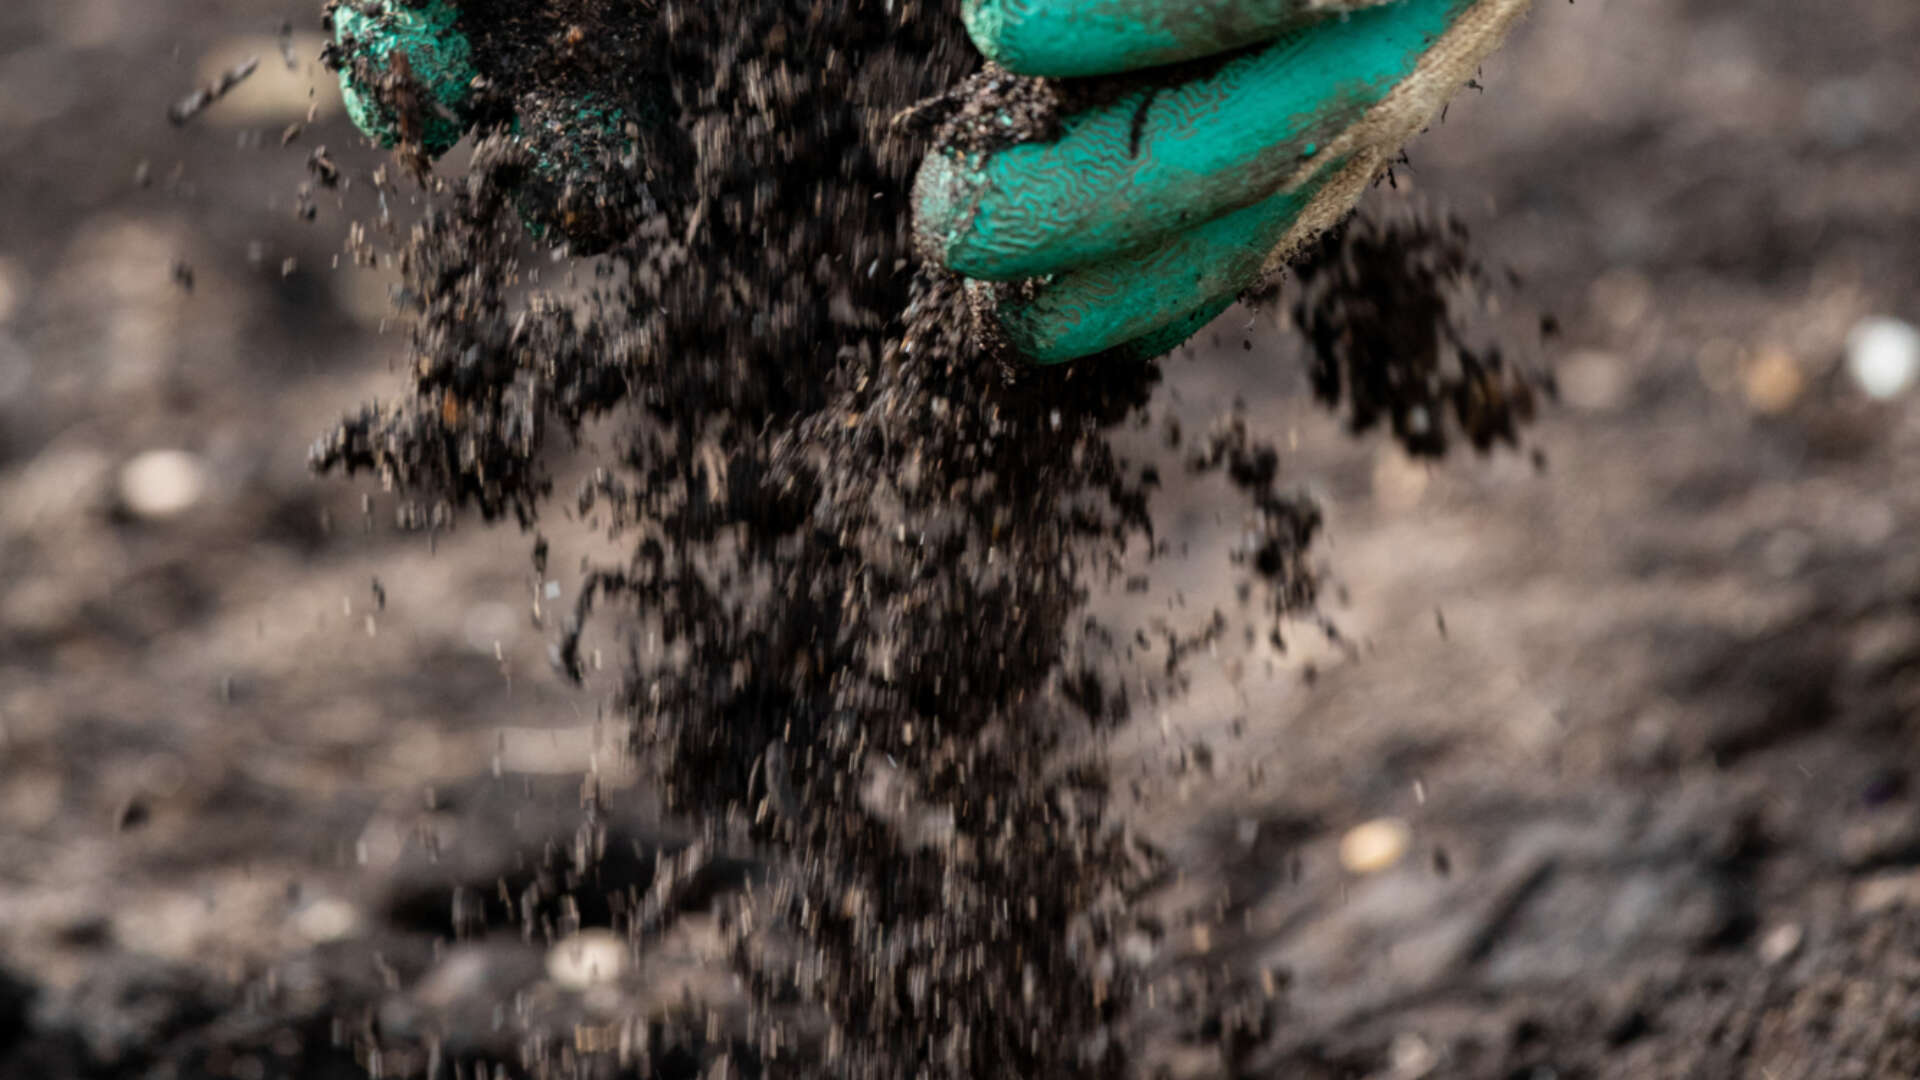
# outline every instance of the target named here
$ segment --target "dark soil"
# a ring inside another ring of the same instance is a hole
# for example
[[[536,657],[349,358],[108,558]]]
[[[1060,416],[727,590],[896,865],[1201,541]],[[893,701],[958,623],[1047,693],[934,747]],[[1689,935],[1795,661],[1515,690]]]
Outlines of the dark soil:
[[[329,447],[406,485],[425,535],[387,525],[401,505],[301,479],[286,438],[387,384],[348,375],[373,342],[347,316],[350,275],[321,272],[345,216],[373,215],[375,158],[321,120],[281,166],[215,126],[248,85],[196,118],[185,172],[163,107],[212,75],[155,62],[173,42],[123,18],[114,56],[139,85],[45,93],[151,126],[152,189],[105,181],[72,124],[7,119],[10,234],[30,237],[26,299],[0,333],[60,362],[0,403],[5,843],[0,1052],[23,1075],[446,1075],[486,1059],[525,1073],[1157,1072],[1174,1075],[1908,1075],[1912,840],[1915,566],[1889,538],[1920,518],[1893,465],[1916,447],[1908,405],[1867,406],[1830,366],[1848,319],[1915,295],[1911,139],[1900,68],[1858,76],[1858,34],[1705,2],[1547,11],[1398,179],[1454,196],[1488,263],[1514,263],[1567,328],[1572,409],[1549,423],[1546,480],[1517,454],[1424,469],[1297,406],[1319,388],[1356,424],[1425,432],[1367,381],[1381,348],[1312,353],[1236,311],[1200,341],[1197,362],[1017,378],[966,351],[946,283],[910,274],[898,210],[850,202],[816,223],[806,193],[767,211],[795,231],[746,228],[798,176],[897,200],[922,135],[885,122],[962,71],[887,53],[883,22],[807,29],[784,61],[766,32],[686,38],[686,70],[733,49],[817,79],[826,36],[874,51],[811,105],[838,156],[721,113],[713,86],[676,79],[674,109],[727,154],[687,147],[704,215],[660,199],[668,224],[567,285],[484,182],[437,194],[408,255],[413,397],[363,416]],[[215,493],[187,517],[159,524],[128,511],[95,459],[182,444],[212,463]],[[1477,442],[1475,371],[1507,372],[1474,347],[1410,352],[1398,380]],[[645,767],[567,774],[523,730],[584,731],[605,696],[607,729],[637,731]],[[625,978],[581,992],[542,972],[549,945],[585,926],[616,926],[632,946]],[[1347,827],[1383,815],[1410,822],[1414,846],[1391,871],[1349,874],[1333,853]],[[460,502],[541,530],[536,576],[484,529],[449,530]],[[321,129],[343,181],[318,193],[319,231],[285,211]],[[66,4],[0,14],[23,45],[88,40]],[[1920,32],[1904,5],[1852,4],[1891,50]],[[1622,57],[1676,58],[1659,43],[1695,42],[1709,60],[1657,81]],[[1772,349],[1804,373],[1796,398],[1751,396]],[[1579,99],[1503,93],[1522,71],[1561,72]],[[1384,223],[1305,283],[1337,291]],[[238,29],[274,32],[249,8],[168,12]],[[471,601],[532,596],[537,634]],[[403,239],[411,187],[384,185]],[[71,243],[47,223],[88,221]]]
[[[589,575],[560,647],[561,667],[579,678],[579,639],[591,617],[658,638],[628,652],[620,704],[658,773],[667,810],[700,823],[707,849],[762,856],[769,881],[730,916],[731,947],[756,988],[755,1065],[835,1075],[1110,1075],[1122,1069],[1134,974],[1116,963],[1128,905],[1156,864],[1105,818],[1106,776],[1084,746],[1091,728],[1126,720],[1125,695],[1088,651],[1080,603],[1151,526],[1145,511],[1155,474],[1121,465],[1104,433],[1144,407],[1158,368],[1112,362],[1053,372],[1015,371],[977,345],[956,281],[913,267],[905,244],[907,183],[927,140],[887,120],[952,84],[969,57],[954,10],[818,4],[797,15],[746,3],[659,8],[676,117],[696,147],[688,170],[656,169],[664,211],[636,227],[589,313],[506,302],[519,254],[505,209],[522,174],[491,168],[483,142],[477,171],[414,236],[404,258],[425,313],[415,333],[415,394],[397,413],[362,412],[315,449],[321,468],[375,469],[413,494],[533,519],[544,493],[542,434],[635,405],[621,450],[576,497],[577,508],[635,546],[631,558]],[[1312,596],[1303,556],[1317,513],[1274,492],[1276,453],[1250,444],[1243,424],[1194,460],[1196,472],[1224,465],[1261,500],[1252,560],[1284,608]],[[488,43],[495,85],[541,82],[554,64]],[[1168,663],[1226,629],[1219,615],[1170,636]],[[476,35],[529,33],[476,7],[466,15]],[[823,77],[809,59],[837,51],[848,66]],[[786,1006],[794,1001],[825,1010],[826,1031]],[[610,6],[593,19],[632,17]]]

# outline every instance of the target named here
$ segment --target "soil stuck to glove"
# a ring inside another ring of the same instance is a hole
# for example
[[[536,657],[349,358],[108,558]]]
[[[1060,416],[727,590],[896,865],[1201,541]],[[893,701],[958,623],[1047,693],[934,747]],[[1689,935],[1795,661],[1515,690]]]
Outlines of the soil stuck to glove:
[[[1158,868],[1154,856],[1105,819],[1108,787],[1087,733],[1120,722],[1143,687],[1113,677],[1111,634],[1088,624],[1081,603],[1134,538],[1150,536],[1149,497],[1159,477],[1118,459],[1107,434],[1144,410],[1160,372],[1154,363],[1108,361],[1016,372],[980,348],[956,280],[915,268],[907,191],[928,136],[891,118],[955,85],[978,64],[952,1],[835,0],[793,5],[750,0],[461,1],[493,108],[569,100],[610,72],[671,72],[656,88],[671,131],[648,136],[646,209],[630,219],[584,312],[541,297],[510,304],[523,250],[514,202],[531,151],[499,130],[482,133],[471,176],[447,186],[403,247],[408,291],[417,301],[410,397],[348,418],[313,450],[319,469],[376,472],[421,500],[467,506],[532,527],[550,489],[541,447],[600,416],[622,416],[621,444],[571,506],[629,541],[631,557],[590,576],[557,659],[578,676],[580,632],[594,618],[625,642],[620,700],[671,809],[704,829],[704,850],[759,859],[767,881],[728,902],[729,940],[757,1004],[731,1049],[694,1027],[680,1048],[783,1076],[1106,1076],[1124,1071],[1139,977],[1120,942],[1161,932],[1129,907]],[[1310,503],[1280,493],[1278,455],[1229,423],[1202,440],[1190,467],[1224,471],[1251,496],[1257,541],[1241,554],[1267,599],[1259,619],[1312,602],[1305,552],[1320,522]],[[1271,1020],[1258,998],[1185,987],[1180,1027],[1230,1048],[1255,1041]],[[1221,614],[1164,643],[1171,677],[1186,653],[1228,629]]]

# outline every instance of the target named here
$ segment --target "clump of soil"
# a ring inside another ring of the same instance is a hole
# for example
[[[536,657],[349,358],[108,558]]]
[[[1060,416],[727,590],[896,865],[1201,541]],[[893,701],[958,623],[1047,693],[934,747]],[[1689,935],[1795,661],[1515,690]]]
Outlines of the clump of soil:
[[[1145,409],[1160,375],[1156,364],[1113,360],[1013,371],[976,341],[958,281],[912,260],[907,191],[929,133],[892,118],[953,86],[976,65],[953,3],[847,0],[788,6],[749,0],[515,3],[463,0],[466,26],[499,109],[573,99],[585,88],[660,89],[670,129],[642,153],[649,199],[582,310],[542,297],[510,302],[522,266],[513,200],[529,165],[500,122],[403,248],[408,291],[417,301],[409,397],[352,416],[314,448],[319,469],[376,472],[419,497],[533,524],[549,491],[542,444],[610,413],[624,416],[621,446],[573,502],[631,545],[628,560],[592,573],[557,655],[578,676],[582,630],[597,618],[625,635],[620,700],[670,809],[701,824],[711,846],[763,858],[770,882],[735,899],[730,922],[735,957],[757,992],[750,1041],[779,1073],[843,1076],[1104,1076],[1122,1071],[1136,975],[1120,943],[1156,932],[1129,909],[1156,869],[1154,856],[1106,821],[1107,782],[1086,734],[1128,715],[1081,605],[1135,537],[1150,537],[1154,472],[1123,464],[1107,434]],[[1224,469],[1252,498],[1257,526],[1242,556],[1277,612],[1312,602],[1305,552],[1319,524],[1311,504],[1279,492],[1279,455],[1230,422],[1194,452],[1193,469]],[[1221,615],[1170,647],[1169,675],[1184,652],[1226,629]]]
[[[1464,330],[1473,300],[1497,286],[1489,272],[1474,258],[1464,224],[1452,217],[1411,216],[1356,220],[1318,240],[1291,268],[1300,286],[1292,315],[1314,350],[1311,377],[1315,393],[1330,408],[1345,410],[1350,427],[1358,434],[1387,421],[1396,440],[1411,454],[1436,458],[1447,451],[1454,427],[1478,450],[1518,445],[1519,429],[1534,415],[1536,386],[1532,374],[1508,361],[1497,341],[1475,340]]]

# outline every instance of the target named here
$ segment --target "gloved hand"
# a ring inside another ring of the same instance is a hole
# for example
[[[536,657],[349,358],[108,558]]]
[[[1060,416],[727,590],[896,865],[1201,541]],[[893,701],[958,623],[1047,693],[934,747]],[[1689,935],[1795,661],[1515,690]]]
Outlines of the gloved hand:
[[[588,42],[550,11],[534,6],[489,36],[475,36],[455,0],[329,0],[325,13],[334,38],[325,60],[338,71],[347,112],[361,131],[383,146],[404,148],[425,163],[440,157],[475,127],[500,134],[491,157],[512,156],[510,187],[523,221],[536,238],[566,239],[577,254],[594,254],[625,238],[634,214],[653,208],[642,162],[657,153],[659,86],[632,72],[609,76],[602,50],[619,55],[632,42]]]
[[[1143,357],[1176,347],[1319,231],[1335,223],[1497,45],[1531,0],[962,0],[967,29],[985,55],[1015,74],[1061,78],[1119,74],[1188,60],[1202,62],[1139,75],[1135,86],[1063,119],[1058,139],[984,150],[944,144],[927,155],[915,183],[915,236],[924,254],[964,276],[985,330],[1031,360],[1050,364],[1115,349]]]
[[[459,24],[460,10],[451,0],[430,0],[416,5],[405,0],[341,0],[326,9],[334,41],[327,55],[328,64],[338,69],[344,103],[350,117],[362,132],[387,148],[405,144],[416,145],[429,160],[438,157],[454,146],[474,122],[474,86],[479,78],[471,42]]]

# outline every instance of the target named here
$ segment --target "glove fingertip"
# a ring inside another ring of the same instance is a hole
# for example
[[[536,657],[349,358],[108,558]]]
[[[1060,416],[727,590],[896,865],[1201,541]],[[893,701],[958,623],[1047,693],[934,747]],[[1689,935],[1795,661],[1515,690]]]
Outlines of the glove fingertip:
[[[925,157],[915,179],[913,194],[913,239],[920,256],[950,270],[977,277],[984,268],[969,265],[965,254],[986,183],[976,156],[949,150],[936,150]]]
[[[1012,31],[1018,24],[1018,16],[1008,14],[1004,0],[964,0],[961,13],[963,23],[976,48],[989,60],[1016,73],[1020,73],[1018,65],[1020,60],[1019,49],[1012,47]]]
[[[429,157],[438,157],[460,140],[469,125],[470,86],[476,74],[471,43],[460,27],[461,9],[451,0],[431,0],[418,8],[379,0],[353,0],[332,10],[335,45],[340,49],[339,78],[345,107],[357,128],[383,146],[392,147],[411,136]],[[402,75],[424,93],[424,101],[404,108],[388,84]]]

